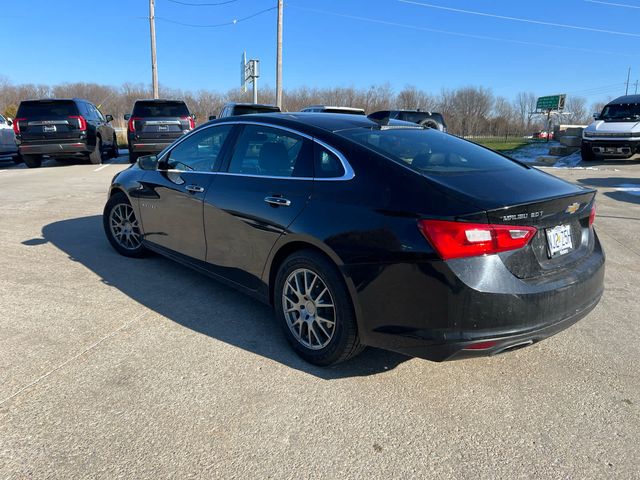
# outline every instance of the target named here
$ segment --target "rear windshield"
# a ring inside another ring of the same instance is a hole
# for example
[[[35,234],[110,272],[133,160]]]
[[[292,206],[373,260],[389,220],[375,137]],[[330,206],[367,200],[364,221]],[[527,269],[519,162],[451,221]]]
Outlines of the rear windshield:
[[[386,156],[420,173],[441,174],[504,170],[522,168],[520,164],[477,145],[454,136],[448,135],[433,129],[413,128],[392,128],[388,129],[370,128],[359,128],[340,131],[336,133]]]
[[[640,104],[634,103],[628,104],[610,104],[605,106],[602,112],[600,119],[607,121],[632,121],[640,119]]]
[[[277,107],[259,106],[246,106],[236,105],[233,109],[233,115],[242,115],[259,113],[263,113],[280,112],[280,109]]]
[[[133,110],[132,115],[136,117],[185,117],[189,115],[188,108],[184,102],[151,102],[142,101],[140,102],[136,102]]]
[[[48,117],[46,118],[67,117],[74,115],[78,115],[78,110],[76,104],[72,101],[26,101],[21,103],[16,116],[19,118],[25,118],[30,119]]]
[[[419,123],[423,121],[428,119],[432,119],[437,122],[443,123],[443,119],[441,115],[437,114],[429,114],[425,112],[402,112],[399,118],[403,120],[408,121],[415,123]]]

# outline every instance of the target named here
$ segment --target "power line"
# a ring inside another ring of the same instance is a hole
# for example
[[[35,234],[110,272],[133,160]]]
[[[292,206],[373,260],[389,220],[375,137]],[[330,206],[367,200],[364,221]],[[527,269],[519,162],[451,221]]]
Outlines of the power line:
[[[442,30],[395,22],[339,13],[335,12],[304,7],[294,5],[289,2],[286,5],[291,8],[322,14],[373,23],[391,26],[448,35],[477,39],[494,41],[522,45],[569,50],[606,55],[610,55],[628,57],[638,57],[638,54],[626,54],[621,52],[597,50],[578,47],[573,47],[555,44],[551,44],[518,40],[465,33],[461,32]]]
[[[242,18],[236,19],[222,23],[216,24],[205,25],[199,24],[193,24],[185,23],[169,19],[162,17],[154,17],[158,20],[179,25],[188,27],[203,28],[213,28],[227,26],[236,24],[253,18],[270,11],[275,10],[278,6],[274,6],[257,12],[248,16]]]
[[[473,15],[499,19],[547,26],[593,32],[640,38],[640,34],[603,29],[550,22],[493,14],[482,12],[461,9],[419,2],[411,0],[396,0],[401,3],[416,5],[423,7]]]
[[[239,0],[228,0],[220,2],[214,3],[196,3],[186,2],[178,0],[166,0],[172,3],[188,6],[194,6],[198,7],[205,6],[209,7],[210,6],[217,6],[224,5],[237,2]]]
[[[611,6],[628,8],[635,9],[640,9],[640,6],[636,5],[624,4],[608,2],[596,0],[585,0],[586,2],[605,5]]]

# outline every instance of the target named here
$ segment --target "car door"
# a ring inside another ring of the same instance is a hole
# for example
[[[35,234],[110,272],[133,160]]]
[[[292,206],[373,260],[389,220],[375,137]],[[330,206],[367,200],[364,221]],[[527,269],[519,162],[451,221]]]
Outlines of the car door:
[[[300,134],[281,128],[247,123],[240,126],[236,139],[225,160],[223,169],[217,176],[214,186],[208,190],[205,198],[204,215],[205,231],[208,247],[206,261],[213,270],[233,281],[253,290],[259,289],[262,272],[271,249],[278,238],[283,234],[305,207],[311,195],[313,186],[313,145],[311,140]]]
[[[94,105],[90,103],[90,107],[93,109],[98,121],[98,131],[100,132],[104,147],[110,146],[108,147],[113,147],[113,135],[114,131],[111,125],[107,121],[105,117],[99,109]]]
[[[138,193],[140,210],[145,240],[157,246],[203,261],[206,257],[206,245],[203,223],[203,200],[215,177],[213,172],[218,169],[225,142],[233,126],[229,125],[216,125],[201,129],[186,137],[160,158],[158,170],[146,172],[142,181],[142,189]]]

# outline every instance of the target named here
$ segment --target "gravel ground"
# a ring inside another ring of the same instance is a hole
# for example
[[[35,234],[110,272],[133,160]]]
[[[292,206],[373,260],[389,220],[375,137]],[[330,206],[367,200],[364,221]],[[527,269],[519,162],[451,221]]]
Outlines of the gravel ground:
[[[596,164],[590,169],[548,169],[552,174],[599,189],[596,226],[607,254],[606,291],[597,309],[570,329],[536,345],[496,357],[437,364],[370,348],[351,362],[324,370],[300,361],[288,348],[267,307],[192,271],[159,257],[133,261],[116,255],[103,236],[100,216],[110,178],[126,165],[124,157],[104,166],[47,163],[39,170],[0,164],[0,313],[0,479],[45,478],[403,478],[548,479],[640,478],[637,453],[640,434],[640,300],[636,293],[640,277],[640,164]]]

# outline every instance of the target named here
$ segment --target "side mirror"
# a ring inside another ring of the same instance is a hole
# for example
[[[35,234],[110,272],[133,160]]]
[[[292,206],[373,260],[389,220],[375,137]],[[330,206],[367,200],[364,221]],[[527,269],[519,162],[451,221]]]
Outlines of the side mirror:
[[[138,158],[137,162],[139,166],[142,170],[158,170],[158,159],[156,155],[146,155]]]
[[[215,120],[218,117],[215,115],[210,115],[208,118],[209,121]]]
[[[8,126],[12,126],[13,125],[13,121],[9,118],[6,119],[7,121]]]
[[[129,120],[131,118],[131,114],[124,114],[124,120]]]
[[[600,118],[600,114],[598,113],[594,113],[593,115],[593,119],[595,120],[599,120]]]
[[[112,115],[108,114],[106,116],[105,114],[106,122],[108,123],[113,121],[114,119],[114,117]]]
[[[190,116],[195,122],[197,119],[197,118],[196,114],[191,114]]]

